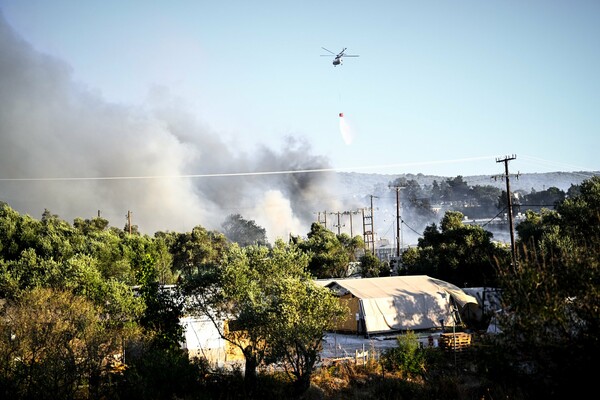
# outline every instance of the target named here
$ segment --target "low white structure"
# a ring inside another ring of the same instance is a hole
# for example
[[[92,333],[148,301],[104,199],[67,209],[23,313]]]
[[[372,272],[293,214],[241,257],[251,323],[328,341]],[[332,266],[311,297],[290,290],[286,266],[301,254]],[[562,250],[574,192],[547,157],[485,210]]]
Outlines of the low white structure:
[[[223,367],[228,360],[227,353],[227,345],[225,340],[221,338],[219,332],[211,320],[207,317],[189,316],[185,316],[180,319],[180,323],[184,329],[184,342],[181,344],[182,348],[187,349],[190,358],[195,357],[204,358],[217,367]],[[220,322],[220,329],[223,329],[224,322]]]
[[[400,276],[354,279],[337,279],[321,284],[336,293],[342,303],[349,307],[349,312],[345,319],[337,322],[337,331],[353,332],[365,335],[397,331],[416,330],[422,330],[457,325],[461,320],[461,314],[468,309],[471,314],[479,306],[476,298],[467,294],[458,287],[447,282],[424,275]]]

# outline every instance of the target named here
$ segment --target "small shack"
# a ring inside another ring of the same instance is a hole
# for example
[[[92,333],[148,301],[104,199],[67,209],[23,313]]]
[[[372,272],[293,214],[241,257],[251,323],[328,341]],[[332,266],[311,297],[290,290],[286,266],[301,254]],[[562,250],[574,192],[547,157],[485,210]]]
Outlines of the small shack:
[[[345,318],[337,323],[336,331],[369,335],[388,332],[412,330],[422,330],[455,326],[461,323],[461,313],[468,309],[470,314],[478,305],[477,299],[467,294],[458,287],[447,282],[424,275],[398,276],[355,279],[337,279],[321,284],[334,292],[343,304],[349,306],[349,312]]]

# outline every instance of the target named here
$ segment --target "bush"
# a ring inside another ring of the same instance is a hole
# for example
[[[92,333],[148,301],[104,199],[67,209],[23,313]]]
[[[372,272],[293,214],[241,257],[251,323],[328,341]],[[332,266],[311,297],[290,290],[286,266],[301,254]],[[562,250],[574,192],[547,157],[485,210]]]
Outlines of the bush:
[[[398,372],[407,377],[422,377],[426,370],[426,353],[424,349],[421,349],[415,333],[410,331],[405,334],[397,337],[398,347],[389,349],[382,354],[381,363],[384,369],[391,372]]]

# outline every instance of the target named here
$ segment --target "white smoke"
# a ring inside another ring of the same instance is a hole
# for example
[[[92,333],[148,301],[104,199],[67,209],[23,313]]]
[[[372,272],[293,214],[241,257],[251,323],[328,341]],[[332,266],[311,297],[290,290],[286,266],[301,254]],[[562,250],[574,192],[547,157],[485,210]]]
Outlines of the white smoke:
[[[271,227],[268,231],[268,240],[272,243],[277,239],[287,240],[290,232],[301,232],[305,227],[303,223],[295,216],[290,202],[279,190],[270,190],[263,194],[262,198],[257,199],[256,207],[248,212],[246,219],[255,220],[258,225],[264,227]],[[269,209],[269,213],[264,211]]]

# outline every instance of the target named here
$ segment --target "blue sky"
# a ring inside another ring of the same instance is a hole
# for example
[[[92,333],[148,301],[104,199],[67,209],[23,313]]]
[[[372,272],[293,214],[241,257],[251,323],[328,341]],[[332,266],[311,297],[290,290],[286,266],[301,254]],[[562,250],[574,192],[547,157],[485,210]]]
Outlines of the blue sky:
[[[2,199],[36,215],[46,207],[62,216],[89,216],[98,209],[120,221],[130,207],[139,214],[156,219],[146,229],[187,229],[198,221],[205,223],[226,200],[215,195],[219,186],[241,201],[251,190],[242,183],[163,182],[155,177],[316,169],[389,174],[422,173],[449,177],[503,174],[505,165],[495,159],[514,154],[510,172],[600,171],[600,119],[600,2],[596,1],[302,1],[150,1],[0,0],[0,16],[9,28],[3,58],[19,62],[3,64],[0,130],[1,179],[17,179],[0,184]],[[273,200],[301,233],[306,233],[306,216],[323,209],[334,210],[335,205],[315,204],[305,181],[280,178],[281,190],[272,182],[260,187],[260,197],[226,207],[225,212],[239,212],[263,226],[282,225],[283,216],[258,216]],[[334,68],[322,47],[359,55]],[[106,181],[58,182],[72,177],[95,179],[135,177],[109,185]],[[153,209],[148,202],[154,192],[172,194]],[[70,189],[76,202],[51,200]],[[324,197],[339,205],[343,200],[332,195]],[[35,184],[26,185],[18,179],[33,179]],[[298,200],[296,190],[302,189],[305,197]],[[32,202],[37,197],[51,203]]]
[[[364,172],[399,173],[430,173],[450,176],[497,173],[503,169],[494,158],[515,154],[514,168],[526,173],[565,170],[600,170],[599,144],[600,110],[600,3],[596,1],[374,1],[257,1],[28,1],[1,0],[0,4],[7,22],[40,52],[49,53],[67,62],[74,78],[109,101],[143,107],[153,95],[176,98],[213,131],[248,150],[258,143],[279,147],[285,134],[307,138],[315,153],[328,157],[333,167]],[[336,51],[348,46],[348,52],[361,55],[334,68],[320,46]],[[338,113],[342,112],[354,140],[349,144],[343,140]]]

